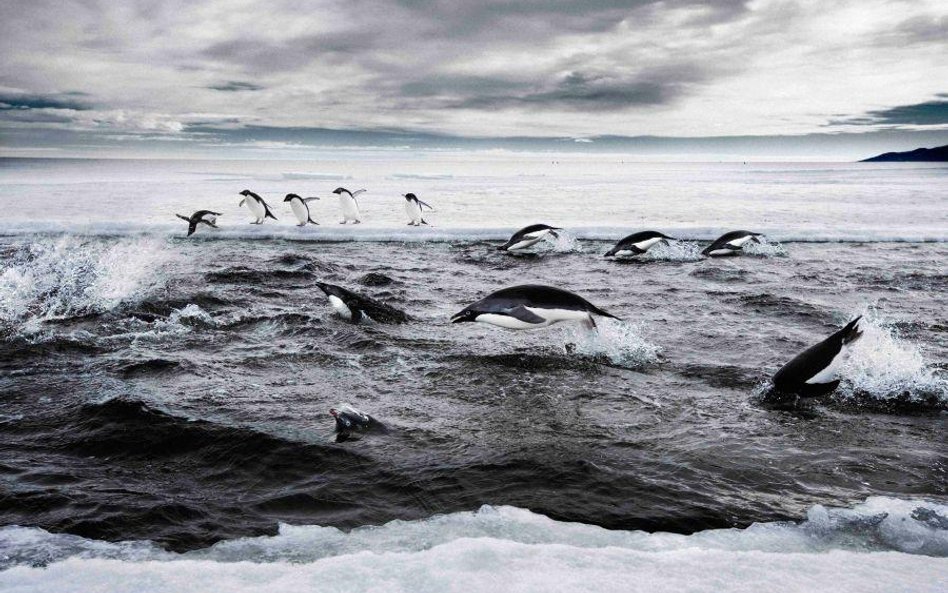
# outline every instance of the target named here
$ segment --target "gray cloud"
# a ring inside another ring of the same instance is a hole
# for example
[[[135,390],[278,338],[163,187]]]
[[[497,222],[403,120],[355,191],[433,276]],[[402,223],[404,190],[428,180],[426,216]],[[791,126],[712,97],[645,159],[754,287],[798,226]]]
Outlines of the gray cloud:
[[[262,90],[266,87],[253,83],[241,81],[226,81],[228,82],[218,84],[210,85],[207,88],[218,91],[227,92],[254,91]]]
[[[948,125],[948,94],[938,93],[939,99],[916,104],[897,106],[885,109],[869,111],[864,116],[844,117],[831,120],[828,124],[833,126],[848,125],[862,126],[867,125],[906,126],[935,126]]]
[[[81,92],[76,92],[41,94],[13,91],[0,91],[0,111],[15,110],[58,109],[81,110],[92,109],[85,100],[86,94]]]

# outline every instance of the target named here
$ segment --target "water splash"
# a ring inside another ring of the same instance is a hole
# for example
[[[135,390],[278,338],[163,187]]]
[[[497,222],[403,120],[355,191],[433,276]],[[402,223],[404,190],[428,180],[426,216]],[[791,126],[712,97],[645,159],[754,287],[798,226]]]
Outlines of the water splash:
[[[670,241],[666,243],[662,242],[655,245],[639,258],[639,259],[650,261],[689,262],[702,260],[701,249],[698,243],[689,241]]]
[[[29,243],[18,248],[0,270],[0,326],[15,327],[27,332],[35,331],[43,321],[106,312],[124,304],[142,299],[165,282],[163,271],[170,262],[172,256],[165,240],[154,238],[125,239],[115,242],[67,237]]]
[[[903,340],[889,327],[871,311],[865,311],[860,326],[864,335],[852,344],[849,356],[840,369],[841,383],[836,395],[841,398],[868,397],[877,400],[887,400],[906,399],[910,401],[919,401],[933,399],[948,403],[948,381],[938,375],[934,369],[927,364],[917,346]]]
[[[784,257],[788,256],[788,250],[780,243],[770,240],[765,236],[758,237],[759,242],[749,241],[743,245],[743,252],[749,255],[761,257]]]
[[[613,364],[630,367],[639,367],[652,364],[658,361],[661,348],[642,337],[641,329],[638,325],[624,321],[597,319],[597,331],[593,332],[577,326],[571,326],[571,352],[579,355],[596,359],[606,358]]]
[[[557,231],[558,237],[545,236],[545,241],[551,245],[551,252],[556,253],[579,253],[583,252],[583,248],[576,235],[566,230]]]

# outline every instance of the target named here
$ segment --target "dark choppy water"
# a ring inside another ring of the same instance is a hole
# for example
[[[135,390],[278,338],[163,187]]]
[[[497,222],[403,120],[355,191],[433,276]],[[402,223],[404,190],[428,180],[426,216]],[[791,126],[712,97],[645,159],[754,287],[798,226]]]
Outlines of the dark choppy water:
[[[32,526],[104,540],[150,540],[175,551],[205,547],[221,539],[276,533],[278,522],[348,527],[476,509],[483,504],[518,506],[559,519],[618,529],[685,532],[800,517],[815,504],[850,506],[873,495],[946,501],[948,461],[944,438],[948,352],[946,243],[796,243],[764,249],[763,255],[695,261],[688,246],[638,264],[604,261],[605,242],[566,243],[538,258],[503,256],[488,243],[310,243],[264,240],[187,241],[150,237],[116,239],[69,237],[7,238],[0,244],[0,395],[0,524]],[[601,323],[602,337],[592,341],[566,326],[517,334],[478,324],[450,325],[449,315],[494,289],[529,281],[572,289],[627,321]],[[873,322],[845,371],[845,382],[836,396],[808,410],[780,411],[761,405],[754,395],[781,364],[859,312]],[[417,320],[404,325],[351,324],[337,318],[313,283],[318,280],[341,284],[404,309]],[[328,408],[346,401],[382,420],[392,430],[354,442],[332,443]]]

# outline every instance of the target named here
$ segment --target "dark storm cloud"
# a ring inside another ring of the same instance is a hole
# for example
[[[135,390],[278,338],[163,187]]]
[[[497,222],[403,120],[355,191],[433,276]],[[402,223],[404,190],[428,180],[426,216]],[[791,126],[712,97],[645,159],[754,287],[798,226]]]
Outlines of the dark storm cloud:
[[[92,108],[82,98],[87,96],[83,93],[75,92],[52,94],[36,94],[21,92],[6,92],[0,91],[0,111],[16,110],[56,109],[87,110]]]
[[[938,94],[939,99],[916,104],[899,106],[880,110],[869,111],[865,115],[831,120],[828,125],[834,126],[845,125],[889,125],[898,126],[902,125],[923,126],[948,125],[948,94]]]
[[[207,88],[214,90],[225,92],[256,91],[265,89],[265,87],[254,83],[239,81],[227,81],[229,82],[208,86]]]

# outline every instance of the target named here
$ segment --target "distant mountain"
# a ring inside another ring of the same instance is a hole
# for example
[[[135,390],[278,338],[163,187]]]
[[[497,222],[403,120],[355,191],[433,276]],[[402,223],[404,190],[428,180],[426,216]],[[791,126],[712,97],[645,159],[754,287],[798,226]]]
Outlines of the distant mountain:
[[[890,152],[859,161],[862,162],[948,162],[948,145],[934,148],[919,148],[911,151],[903,152]]]

